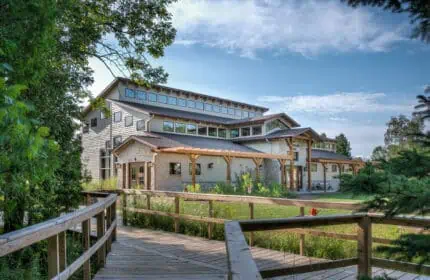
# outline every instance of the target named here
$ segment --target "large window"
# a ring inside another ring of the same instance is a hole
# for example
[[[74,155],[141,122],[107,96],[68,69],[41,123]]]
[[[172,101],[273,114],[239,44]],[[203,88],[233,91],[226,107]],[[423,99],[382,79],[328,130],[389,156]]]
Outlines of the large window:
[[[204,110],[207,111],[212,111],[213,109],[213,108],[212,104],[204,103]]]
[[[299,160],[299,152],[294,152],[294,160],[297,161]]]
[[[97,118],[92,118],[91,121],[91,127],[97,127]]]
[[[102,180],[106,179],[110,177],[110,167],[111,155],[110,150],[108,153],[105,149],[101,149],[100,152],[100,176]]]
[[[114,147],[115,147],[119,146],[122,142],[122,136],[117,136],[113,137],[113,143]]]
[[[230,136],[231,138],[235,138],[239,137],[239,130],[238,128],[234,128],[230,130]]]
[[[196,109],[203,110],[204,108],[203,102],[201,102],[197,101],[196,103],[195,101],[195,105]]]
[[[318,171],[318,167],[317,169],[318,166],[317,163],[311,163],[311,172],[317,172]]]
[[[222,128],[218,128],[218,137],[222,138],[226,138],[227,137],[226,133],[226,129]]]
[[[247,111],[243,111],[242,116],[244,118],[249,118],[249,112]]]
[[[217,105],[213,105],[213,111],[217,113],[221,112],[220,111],[220,107]]]
[[[128,127],[133,125],[133,116],[126,116],[125,119],[125,126]]]
[[[164,121],[163,124],[163,131],[169,132],[173,132],[174,130],[174,123],[171,121]]]
[[[208,135],[213,137],[217,137],[217,128],[215,127],[209,127],[208,130]]]
[[[137,99],[142,100],[146,100],[146,93],[142,91],[138,91],[137,94]]]
[[[186,105],[187,101],[184,99],[180,99],[179,97],[178,101],[178,105],[182,107],[186,107]]]
[[[256,126],[252,127],[252,135],[261,135],[262,133],[262,126]]]
[[[246,137],[244,136],[249,136],[251,135],[251,131],[250,127],[244,127],[242,128],[241,129],[241,136]]]
[[[135,98],[135,92],[131,89],[126,88],[125,91],[125,96],[128,98]]]
[[[255,112],[249,112],[249,118],[254,118],[255,116]]]
[[[280,121],[276,119],[271,121],[266,124],[266,133],[276,128],[285,129],[288,127],[283,123]]]
[[[171,105],[177,105],[177,99],[178,98],[169,96],[168,99],[168,104]]]
[[[191,108],[195,108],[195,101],[189,100],[187,100],[187,107]]]
[[[149,93],[148,98],[150,102],[157,102],[157,95],[153,93]]]
[[[207,134],[207,127],[205,126],[199,126],[198,129],[198,135],[201,135],[206,136]]]
[[[235,109],[235,116],[240,117],[242,117],[242,111],[239,109]]]
[[[169,174],[172,175],[181,175],[181,163],[175,163],[171,162],[170,164],[169,162]]]
[[[331,168],[332,166],[332,172],[338,172],[337,169],[337,165],[336,164],[332,164]]]
[[[234,115],[235,113],[235,112],[234,108],[228,108],[228,114],[230,115]]]
[[[163,95],[157,95],[157,101],[160,103],[166,104],[167,102],[167,96]]]
[[[114,122],[121,122],[122,118],[122,113],[120,110],[119,112],[115,112],[114,115]]]
[[[224,114],[228,114],[228,108],[226,107],[221,107],[221,112]]]
[[[196,125],[192,124],[187,124],[187,132],[188,134],[192,134],[195,135],[196,133],[196,129],[197,131]]]
[[[175,132],[178,133],[185,133],[186,131],[186,125],[183,123],[175,123]]]
[[[196,170],[195,174],[197,175],[201,175],[201,165],[200,163],[196,163]],[[192,163],[189,163],[189,175],[192,175]]]
[[[141,131],[145,130],[145,120],[138,120],[136,123],[136,129],[137,131]]]

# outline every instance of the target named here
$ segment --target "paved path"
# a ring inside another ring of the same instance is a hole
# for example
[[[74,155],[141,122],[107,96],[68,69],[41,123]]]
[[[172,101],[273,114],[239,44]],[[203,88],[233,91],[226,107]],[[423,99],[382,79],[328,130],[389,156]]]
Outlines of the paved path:
[[[112,243],[112,252],[108,255],[106,265],[95,276],[95,280],[110,279],[146,279],[150,280],[159,279],[191,279],[226,279],[227,268],[225,246],[224,242],[160,231],[127,227],[118,227],[117,242]],[[321,259],[303,257],[297,255],[255,247],[252,247],[252,253],[259,269],[266,269],[325,261]],[[356,266],[349,267],[276,278],[276,280],[285,279],[313,279],[356,279]],[[430,279],[426,277],[418,277],[417,275],[389,270],[373,268],[374,275],[380,275],[385,272],[390,276],[400,280],[413,279]]]

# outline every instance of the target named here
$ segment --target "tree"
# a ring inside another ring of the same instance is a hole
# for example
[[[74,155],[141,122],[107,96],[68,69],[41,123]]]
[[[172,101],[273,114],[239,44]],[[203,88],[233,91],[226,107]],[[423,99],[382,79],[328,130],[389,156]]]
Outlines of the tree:
[[[383,161],[387,160],[387,152],[386,148],[381,146],[376,146],[378,147],[375,147],[372,153],[371,158],[372,161]]]
[[[364,6],[370,6],[381,7],[394,13],[408,13],[411,23],[412,24],[416,24],[413,29],[412,36],[414,38],[418,38],[428,43],[430,42],[430,6],[427,0],[341,0],[344,2],[353,7]]]
[[[350,143],[346,136],[342,133],[340,135],[336,136],[336,152],[340,154],[342,154],[350,158],[351,156],[351,150]]]
[[[387,148],[391,145],[396,145],[402,148],[406,148],[412,146],[416,137],[416,135],[422,132],[424,125],[422,121],[418,118],[414,118],[410,119],[404,115],[400,115],[397,117],[391,117],[390,121],[387,124],[387,129],[384,135],[384,141]]]
[[[428,97],[424,95],[419,95],[417,96],[418,102],[419,104],[415,106],[416,112],[414,112],[414,116],[418,118],[423,122],[427,121],[430,119],[430,85],[427,85],[424,90],[424,94],[425,94],[429,95]],[[416,142],[422,146],[429,148],[430,146],[430,131],[418,133],[416,136]]]

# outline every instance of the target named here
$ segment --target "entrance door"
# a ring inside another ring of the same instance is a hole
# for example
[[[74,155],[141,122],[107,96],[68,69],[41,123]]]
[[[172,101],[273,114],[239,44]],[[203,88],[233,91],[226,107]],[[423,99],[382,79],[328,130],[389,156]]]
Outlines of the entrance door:
[[[135,163],[130,163],[130,172],[129,170],[130,186],[131,188],[135,188],[144,189],[145,181],[145,163],[143,162],[133,162]]]

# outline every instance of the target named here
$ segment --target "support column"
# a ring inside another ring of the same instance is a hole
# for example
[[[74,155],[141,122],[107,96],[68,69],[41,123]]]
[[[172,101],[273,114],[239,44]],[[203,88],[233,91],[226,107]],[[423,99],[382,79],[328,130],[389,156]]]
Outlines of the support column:
[[[290,186],[290,190],[293,191],[294,191],[294,156],[293,143],[293,139],[292,137],[286,139],[289,147],[289,153],[291,157],[290,164],[289,176]]]
[[[149,183],[150,178],[149,174],[150,170],[148,167],[149,167],[149,165],[147,161],[145,161],[144,166],[144,187],[146,190],[150,190],[150,181]]]
[[[261,158],[254,158],[252,159],[256,166],[256,171],[255,182],[258,183],[260,182],[260,178],[259,169],[262,163],[263,163],[263,159]]]
[[[278,159],[278,160],[280,164],[281,180],[281,184],[284,188],[288,187],[286,185],[286,161],[288,160],[284,159]]]
[[[353,175],[356,175],[357,174],[356,165],[355,164],[351,164],[353,172]]]
[[[340,180],[340,176],[342,175],[342,164],[337,164],[339,171],[338,169],[339,174],[339,178]]]
[[[124,162],[122,165],[122,188],[125,189],[127,185],[126,186],[127,182],[127,170],[126,165]]]
[[[154,153],[151,165],[151,190],[155,190],[157,189],[156,182],[156,166],[158,154],[156,153]]]
[[[327,170],[326,163],[321,163],[323,168],[323,173],[324,187],[324,191],[325,193],[327,189],[327,185],[326,174]]]
[[[311,152],[312,148],[312,140],[308,139],[310,140],[307,140],[307,168],[308,186],[308,191],[311,192],[312,190],[312,186],[311,169],[311,160],[312,156]]]
[[[201,156],[194,154],[190,154],[189,157],[191,162],[192,168],[192,186],[195,187],[196,183],[196,163],[197,159]]]
[[[231,183],[231,165],[232,157],[230,156],[223,156],[224,159],[226,163],[226,183],[230,185]]]

